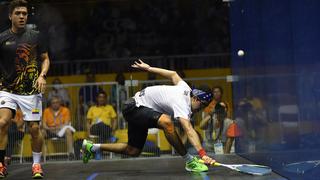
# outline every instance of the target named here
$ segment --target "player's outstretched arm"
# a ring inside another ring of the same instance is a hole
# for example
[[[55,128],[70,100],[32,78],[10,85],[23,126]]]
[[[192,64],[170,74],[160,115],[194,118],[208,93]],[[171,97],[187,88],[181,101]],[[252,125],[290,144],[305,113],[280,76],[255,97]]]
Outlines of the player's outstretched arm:
[[[179,118],[179,120],[181,124],[187,135],[188,139],[190,142],[198,152],[199,155],[203,161],[207,164],[214,164],[215,162],[215,160],[209,157],[206,153],[202,146],[199,138],[198,135],[192,126],[192,125],[189,120],[183,118]]]
[[[156,67],[152,67],[148,64],[144,63],[141,59],[139,59],[131,66],[135,68],[136,68],[153,73],[158,74],[162,76],[172,80],[173,84],[179,84],[177,83],[183,79],[176,73],[176,71],[169,70]]]

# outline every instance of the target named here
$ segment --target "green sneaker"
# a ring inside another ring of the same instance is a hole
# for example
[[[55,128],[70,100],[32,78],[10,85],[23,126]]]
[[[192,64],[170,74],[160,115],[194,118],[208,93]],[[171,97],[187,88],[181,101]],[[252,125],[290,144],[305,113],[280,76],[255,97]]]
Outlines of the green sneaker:
[[[85,139],[83,140],[82,149],[82,157],[83,163],[88,163],[89,160],[94,158],[94,152],[91,151],[91,150],[93,146],[93,142],[89,141]]]
[[[191,162],[186,163],[185,169],[188,171],[193,172],[201,172],[208,171],[208,167],[205,164],[201,163],[197,157],[194,157]]]

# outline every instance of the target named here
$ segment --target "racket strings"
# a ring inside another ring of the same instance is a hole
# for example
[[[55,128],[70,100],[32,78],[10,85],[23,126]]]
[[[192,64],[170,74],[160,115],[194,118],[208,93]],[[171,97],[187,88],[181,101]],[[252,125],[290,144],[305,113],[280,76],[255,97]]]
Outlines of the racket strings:
[[[260,166],[256,166],[242,165],[244,166],[239,166],[236,168],[242,172],[243,172],[251,174],[252,173],[257,174],[261,174],[261,175],[270,173],[271,171],[272,170],[268,167]]]

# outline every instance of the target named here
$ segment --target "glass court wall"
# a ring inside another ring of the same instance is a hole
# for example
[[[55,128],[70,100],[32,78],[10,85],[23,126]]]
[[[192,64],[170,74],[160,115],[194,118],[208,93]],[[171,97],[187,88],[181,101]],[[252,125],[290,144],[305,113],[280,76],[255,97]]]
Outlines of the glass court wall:
[[[318,20],[320,3],[316,1],[298,1],[294,0],[286,1],[263,0],[259,1],[243,0],[238,0],[231,3],[230,14],[230,22],[232,54],[232,74],[238,76],[239,80],[233,84],[233,98],[236,111],[235,116],[245,116],[247,129],[246,136],[238,141],[240,147],[247,143],[247,147],[237,149],[239,154],[255,162],[269,165],[277,172],[291,179],[316,179],[320,172],[318,167],[320,155],[319,150],[320,146],[319,137],[319,59],[319,34],[320,24]],[[241,49],[245,51],[245,56],[238,56],[236,52]]]

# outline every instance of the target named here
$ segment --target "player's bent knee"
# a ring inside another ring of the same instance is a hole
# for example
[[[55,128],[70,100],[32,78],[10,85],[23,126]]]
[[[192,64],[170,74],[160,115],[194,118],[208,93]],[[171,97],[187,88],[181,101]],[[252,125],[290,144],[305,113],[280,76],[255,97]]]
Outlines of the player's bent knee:
[[[174,124],[170,118],[171,117],[167,117],[167,115],[163,115],[165,116],[161,116],[159,120],[159,124],[161,128],[162,128],[166,131],[170,133],[173,133],[174,131]]]

